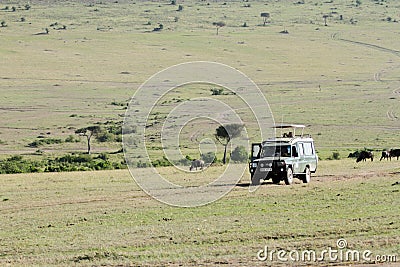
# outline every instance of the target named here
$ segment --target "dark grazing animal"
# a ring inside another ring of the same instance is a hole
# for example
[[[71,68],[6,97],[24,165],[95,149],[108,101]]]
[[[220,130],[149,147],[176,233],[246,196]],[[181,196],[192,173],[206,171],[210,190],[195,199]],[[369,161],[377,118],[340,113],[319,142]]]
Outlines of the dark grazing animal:
[[[380,162],[383,158],[384,159],[390,160],[388,159],[392,160],[391,159],[390,151],[382,151],[382,155],[380,159]]]
[[[366,161],[367,158],[370,158],[372,162],[373,160],[373,153],[368,151],[361,151],[356,161],[356,162],[365,161]]]
[[[195,159],[194,159],[191,164],[190,169],[191,172],[195,167],[196,171],[198,167],[202,170],[204,167],[204,162],[203,160]]]
[[[390,157],[396,157],[397,159],[398,160],[400,156],[400,149],[391,149],[390,152]]]

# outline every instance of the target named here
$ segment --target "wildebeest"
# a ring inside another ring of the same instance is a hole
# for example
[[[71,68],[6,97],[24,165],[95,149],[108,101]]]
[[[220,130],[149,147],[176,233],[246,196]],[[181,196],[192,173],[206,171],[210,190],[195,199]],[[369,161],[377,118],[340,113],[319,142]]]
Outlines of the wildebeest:
[[[397,159],[398,160],[400,156],[400,149],[391,149],[390,152],[390,157],[396,157]]]
[[[386,160],[390,159],[391,161],[390,151],[382,151],[382,155],[380,159],[380,161],[383,159],[388,159]]]
[[[373,153],[368,151],[361,151],[356,161],[356,162],[365,161],[366,161],[367,158],[370,158],[372,162],[373,160]]]
[[[194,159],[191,164],[190,169],[191,172],[195,167],[196,171],[198,167],[202,170],[204,168],[204,164],[205,164],[203,160],[195,159]]]

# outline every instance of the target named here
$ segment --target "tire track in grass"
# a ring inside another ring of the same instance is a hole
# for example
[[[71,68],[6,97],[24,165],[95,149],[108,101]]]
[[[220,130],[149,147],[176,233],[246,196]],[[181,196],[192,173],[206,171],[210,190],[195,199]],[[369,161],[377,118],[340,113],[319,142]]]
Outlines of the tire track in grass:
[[[347,39],[342,38],[338,36],[340,34],[338,33],[334,33],[331,35],[331,39],[346,42],[351,44],[358,45],[377,50],[382,51],[380,52],[390,53],[398,57],[400,57],[400,51],[398,50],[388,48],[380,46],[373,44],[363,42]],[[388,68],[383,69],[378,72],[374,73],[374,81],[377,82],[384,82],[382,79],[382,74],[389,71],[389,72],[394,70],[395,69],[400,67],[400,65],[395,65],[397,66],[392,66]],[[398,118],[395,112],[391,109],[389,109],[386,114],[388,119],[394,121],[398,120]],[[400,97],[400,87],[396,88],[392,92],[395,96],[396,97]]]
[[[377,50],[388,53],[391,53],[395,55],[400,57],[400,51],[380,46],[377,45],[364,42],[356,41],[348,39],[340,38],[338,35],[338,33],[335,33],[331,35],[331,37],[333,40],[337,40],[350,43],[353,44],[359,45]]]

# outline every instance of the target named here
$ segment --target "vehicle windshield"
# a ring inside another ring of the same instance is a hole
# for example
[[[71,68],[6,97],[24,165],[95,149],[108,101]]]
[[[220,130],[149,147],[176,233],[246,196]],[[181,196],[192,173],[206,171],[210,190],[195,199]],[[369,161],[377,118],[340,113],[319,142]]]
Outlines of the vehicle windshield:
[[[270,146],[264,146],[261,152],[261,157],[290,157],[291,155],[291,149],[290,145],[273,146],[269,145]]]

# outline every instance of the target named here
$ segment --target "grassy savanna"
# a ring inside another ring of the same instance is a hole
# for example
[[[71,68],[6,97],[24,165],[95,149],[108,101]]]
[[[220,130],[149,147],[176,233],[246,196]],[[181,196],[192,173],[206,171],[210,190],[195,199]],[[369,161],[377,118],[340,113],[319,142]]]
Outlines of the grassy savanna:
[[[196,60],[209,60],[227,64],[243,72],[257,83],[266,96],[277,122],[298,122],[311,125],[310,132],[315,138],[321,155],[325,158],[333,150],[347,151],[365,147],[380,149],[398,146],[398,82],[399,68],[396,38],[398,34],[397,1],[365,1],[360,5],[343,1],[328,3],[310,2],[295,5],[291,1],[269,2],[203,2],[192,1],[171,5],[169,1],[150,2],[106,1],[95,3],[72,1],[43,4],[39,1],[32,2],[28,11],[22,1],[1,2],[0,18],[8,26],[0,28],[2,42],[0,53],[2,59],[1,70],[2,109],[1,148],[3,155],[35,152],[26,146],[39,135],[49,132],[52,137],[65,138],[77,128],[109,120],[121,120],[126,109],[109,103],[126,103],[140,84],[153,74],[174,64]],[[42,147],[43,152],[53,154],[84,150],[84,143]],[[115,151],[118,145],[97,144],[98,151]],[[271,15],[267,26],[263,27],[260,13],[268,11]],[[217,37],[213,24],[216,20],[226,22]],[[180,98],[185,99],[192,97],[191,91],[182,91]],[[163,24],[163,31],[151,32],[159,24]],[[326,27],[323,20],[323,14],[329,14]],[[178,10],[178,4],[184,5],[182,12]],[[42,34],[45,28],[49,28],[49,34]],[[278,33],[285,29],[289,34]],[[208,86],[203,94],[210,93]]]
[[[175,6],[169,1],[28,1],[7,1],[0,2],[0,158],[22,153],[24,158],[42,159],[86,151],[85,138],[76,136],[74,130],[92,125],[122,122],[126,109],[126,105],[139,86],[152,75],[172,65],[196,60],[219,62],[233,67],[244,73],[258,85],[268,100],[276,122],[300,123],[310,125],[307,130],[314,138],[321,161],[316,175],[310,184],[289,186],[264,184],[254,193],[248,193],[248,172],[232,192],[217,202],[197,208],[175,208],[159,203],[145,194],[134,182],[126,170],[116,171],[0,175],[0,265],[140,265],[191,265],[276,266],[279,262],[259,262],[256,253],[266,245],[272,249],[334,249],[337,238],[346,238],[351,249],[370,250],[375,254],[395,255],[399,250],[399,160],[355,164],[354,160],[324,160],[337,151],[343,159],[356,149],[371,148],[377,151],[400,146],[399,120],[400,112],[399,12],[399,3],[393,0],[331,1],[265,1],[177,1]],[[191,98],[208,97],[228,104],[254,128],[250,111],[236,94],[212,95],[211,89],[219,87],[209,84],[180,86],[159,99],[149,118],[146,140],[150,156],[156,159],[161,158],[160,126],[174,108]],[[179,139],[183,155],[199,156],[198,142],[213,137],[217,123],[202,118],[190,122],[182,130]],[[201,173],[189,173],[170,167],[158,170],[178,185],[202,186],[224,171],[223,166],[214,166]],[[93,155],[121,151],[121,142],[99,142],[92,140]],[[43,144],[36,148],[27,145],[43,138],[61,139],[63,143]],[[251,129],[249,142],[260,142],[254,137],[258,129]],[[271,13],[265,27],[260,12]],[[227,25],[217,30],[213,23],[222,21]],[[64,142],[72,134],[79,142]],[[121,161],[122,153],[107,155]],[[216,142],[220,159],[222,147]],[[325,27],[323,15],[329,15]]]
[[[397,162],[384,162],[377,168],[375,164],[363,163],[362,169],[350,160],[337,161],[323,161],[320,166],[321,171],[311,184],[305,185],[298,183],[292,186],[264,184],[254,194],[248,191],[248,175],[226,196],[217,202],[197,208],[175,208],[158,202],[145,194],[133,181],[127,171],[101,171],[97,172],[3,175],[1,181],[1,242],[0,261],[2,265],[75,265],[82,266],[118,265],[151,266],[177,265],[190,266],[210,266],[224,264],[235,266],[266,266],[287,265],[276,261],[259,262],[256,253],[266,245],[271,249],[300,250],[313,249],[319,252],[330,247],[334,249],[338,238],[346,238],[349,249],[370,250],[376,255],[396,255],[399,250],[399,189],[400,171]],[[175,174],[175,179],[183,182],[189,175]],[[169,166],[164,172],[174,171]],[[351,262],[342,262],[345,266]]]

